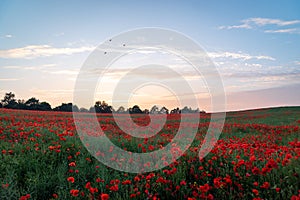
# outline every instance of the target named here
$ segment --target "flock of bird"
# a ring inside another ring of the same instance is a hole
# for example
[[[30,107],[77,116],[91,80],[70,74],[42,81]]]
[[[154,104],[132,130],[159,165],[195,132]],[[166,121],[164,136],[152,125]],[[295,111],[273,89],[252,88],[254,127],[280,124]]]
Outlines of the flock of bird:
[[[111,40],[113,39],[109,39],[109,42],[113,41]],[[123,46],[124,47],[127,45],[124,43]],[[104,53],[105,54],[107,54],[106,50]]]

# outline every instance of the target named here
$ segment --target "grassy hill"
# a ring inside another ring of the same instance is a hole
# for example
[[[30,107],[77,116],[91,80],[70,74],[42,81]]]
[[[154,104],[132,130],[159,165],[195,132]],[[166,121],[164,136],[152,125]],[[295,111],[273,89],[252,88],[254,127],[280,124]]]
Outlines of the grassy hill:
[[[263,108],[250,110],[238,111],[227,112],[226,117],[226,122],[231,123],[231,122],[240,123],[255,123],[259,124],[276,125],[299,125],[300,119],[300,106],[295,106],[293,107],[281,107]]]

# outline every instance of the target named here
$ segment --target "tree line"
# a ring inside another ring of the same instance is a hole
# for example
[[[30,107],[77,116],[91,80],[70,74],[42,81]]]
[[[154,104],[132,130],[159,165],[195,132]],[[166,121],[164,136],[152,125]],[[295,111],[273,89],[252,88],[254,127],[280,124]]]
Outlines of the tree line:
[[[40,102],[38,98],[32,97],[27,100],[28,101],[17,99],[15,98],[15,94],[11,92],[6,93],[0,104],[0,108],[15,109],[29,110],[50,111],[73,112],[71,111],[78,112],[85,112],[108,113],[125,113],[129,112],[131,114],[161,114],[184,113],[194,113],[205,112],[204,110],[200,111],[198,108],[194,110],[190,107],[185,106],[185,107],[181,109],[177,108],[170,110],[163,106],[163,107],[159,108],[158,106],[154,105],[150,110],[146,109],[142,110],[138,105],[134,105],[134,106],[127,109],[121,106],[116,110],[110,105],[103,101],[96,101],[94,106],[92,106],[88,109],[84,108],[78,108],[78,106],[71,103],[63,103],[59,106],[52,108],[50,104],[44,101]]]

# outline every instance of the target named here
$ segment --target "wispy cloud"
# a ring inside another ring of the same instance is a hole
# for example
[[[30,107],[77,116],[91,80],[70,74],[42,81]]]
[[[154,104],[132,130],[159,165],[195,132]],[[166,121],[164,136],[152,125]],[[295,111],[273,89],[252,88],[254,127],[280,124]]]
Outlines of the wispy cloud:
[[[4,69],[19,70],[38,71],[42,73],[50,74],[55,75],[65,75],[69,77],[67,78],[74,78],[73,76],[78,74],[79,73],[79,69],[64,69],[56,67],[59,65],[55,64],[42,64],[44,65],[28,66],[11,65],[7,66],[0,66],[0,68]]]
[[[7,69],[12,69],[27,70],[40,70],[42,69],[49,68],[57,66],[56,64],[42,64],[44,65],[36,66],[27,66],[13,65],[3,66],[0,68]]]
[[[44,72],[52,74],[65,75],[77,75],[79,72],[79,70],[58,70],[54,71],[42,71]]]
[[[0,78],[0,81],[17,81],[21,79],[15,78]]]
[[[40,57],[47,57],[57,55],[71,55],[77,53],[89,52],[93,50],[94,50],[95,47],[91,46],[84,46],[72,48],[56,48],[49,45],[31,45],[29,46],[22,47],[20,48],[16,48],[4,50],[0,50],[0,58],[21,58],[30,59]]]
[[[293,84],[295,83],[300,84],[299,78],[300,74],[300,70],[297,66],[287,65],[268,65],[272,63],[254,61],[250,60],[246,62],[237,62],[234,60],[225,60],[223,63],[218,65],[218,69],[223,79],[224,84],[227,91],[239,91],[253,89],[258,89],[268,88],[276,86],[282,86],[288,84]]]
[[[268,33],[297,33],[297,29],[296,28],[292,28],[290,29],[285,29],[271,30],[266,30],[263,32]],[[299,31],[298,33],[300,33]]]
[[[56,37],[64,36],[66,34],[63,32],[58,33],[54,34],[55,38]]]
[[[235,25],[223,26],[219,26],[219,29],[229,29],[227,30],[234,29],[252,29],[257,27],[261,27],[269,25],[272,25],[278,27],[288,26],[293,25],[300,24],[300,20],[283,20],[279,19],[263,18],[247,18],[249,19],[240,20],[241,24]],[[269,30],[264,31],[267,33],[298,33],[296,28],[290,28],[289,29]]]
[[[28,90],[33,94],[42,95],[47,95],[52,94],[50,95],[56,94],[54,95],[61,94],[68,94],[73,93],[73,89],[42,89],[36,88],[32,88]]]
[[[13,38],[13,35],[9,34],[5,34],[7,35],[0,36],[0,38],[4,38],[8,39]]]
[[[219,29],[251,29],[252,27],[248,24],[245,23],[240,25],[225,26],[219,26]]]
[[[299,24],[300,22],[300,20],[293,20],[287,21],[278,19],[264,18],[250,18],[243,21],[243,22],[247,24],[252,23],[253,23],[259,26],[271,25],[284,26],[296,24]]]
[[[264,55],[252,55],[244,53],[238,52],[239,53],[234,52],[230,52],[224,51],[226,52],[208,52],[208,54],[212,59],[219,58],[226,58],[235,59],[248,60],[253,59],[262,60],[274,60],[276,59],[270,56]]]

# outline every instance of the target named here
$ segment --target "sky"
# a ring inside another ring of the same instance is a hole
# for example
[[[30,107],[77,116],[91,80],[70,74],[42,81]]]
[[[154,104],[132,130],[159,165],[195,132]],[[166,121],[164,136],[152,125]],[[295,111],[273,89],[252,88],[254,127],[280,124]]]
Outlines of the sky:
[[[300,2],[296,0],[292,1],[268,1],[264,0],[244,1],[166,1],[141,1],[135,0],[117,1],[33,1],[1,0],[0,5],[0,99],[7,92],[14,92],[17,99],[27,99],[35,97],[42,101],[48,101],[53,107],[65,102],[73,102],[74,88],[79,71],[95,48],[107,40],[124,32],[145,27],[154,27],[177,31],[187,36],[201,46],[215,65],[222,79],[226,98],[226,110],[238,110],[265,107],[300,105],[300,29]],[[131,106],[136,103],[144,109],[156,104],[165,105],[170,108],[178,106],[176,102],[182,96],[158,85],[147,85],[134,91],[126,105],[121,103],[116,105]],[[104,100],[112,104],[113,85],[119,82],[121,74],[115,75],[120,72],[112,70],[110,80],[104,84],[102,91],[96,92],[95,99]],[[211,111],[209,95],[204,93],[200,95],[196,95],[199,101],[200,109]],[[170,67],[175,59],[170,54],[163,58],[153,53],[146,60],[168,60]],[[129,56],[124,60],[119,60],[119,64],[124,64],[136,61]],[[136,57],[142,57],[141,52],[137,52]],[[162,73],[160,79],[167,78]],[[149,75],[149,69],[144,73]],[[200,84],[198,90],[204,87]],[[142,64],[144,60],[138,62]]]

